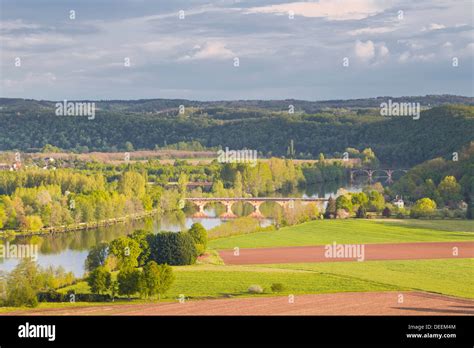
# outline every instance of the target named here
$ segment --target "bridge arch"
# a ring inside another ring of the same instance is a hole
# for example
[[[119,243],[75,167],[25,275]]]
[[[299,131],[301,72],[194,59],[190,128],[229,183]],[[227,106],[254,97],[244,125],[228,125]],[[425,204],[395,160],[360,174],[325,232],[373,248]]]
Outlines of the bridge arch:
[[[232,210],[232,206],[237,202],[248,203],[253,207],[253,211],[249,216],[257,218],[263,218],[264,216],[261,211],[260,208],[264,203],[273,202],[285,208],[294,206],[295,201],[304,203],[313,202],[322,202],[327,201],[327,199],[321,198],[303,198],[281,197],[236,197],[238,198],[226,197],[221,198],[213,197],[209,198],[185,198],[186,201],[190,201],[198,207],[198,212],[194,214],[194,217],[208,217],[204,210],[205,206],[209,203],[214,202],[223,204],[226,208],[226,212],[220,215],[223,218],[231,218],[236,216]]]

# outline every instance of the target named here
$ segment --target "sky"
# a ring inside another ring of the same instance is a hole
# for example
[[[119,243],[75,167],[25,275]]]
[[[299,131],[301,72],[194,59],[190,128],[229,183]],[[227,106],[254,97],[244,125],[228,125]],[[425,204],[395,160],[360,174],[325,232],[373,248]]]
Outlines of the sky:
[[[474,96],[474,1],[462,0],[325,0],[313,1],[225,0],[215,1],[167,0],[1,0],[0,11],[0,96],[51,100],[180,98],[196,100],[283,99],[325,100],[361,98],[383,96],[410,96],[432,94],[451,94]]]

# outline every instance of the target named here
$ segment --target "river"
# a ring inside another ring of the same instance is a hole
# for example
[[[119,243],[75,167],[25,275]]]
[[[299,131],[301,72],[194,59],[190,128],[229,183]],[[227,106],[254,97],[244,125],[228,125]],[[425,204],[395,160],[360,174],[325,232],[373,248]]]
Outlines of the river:
[[[78,278],[84,274],[84,262],[88,254],[89,249],[103,241],[109,242],[121,236],[127,235],[136,229],[143,229],[154,232],[163,231],[171,231],[175,232],[187,229],[195,222],[200,222],[207,230],[226,222],[218,216],[226,210],[223,206],[216,204],[207,206],[205,210],[209,218],[198,219],[192,217],[193,211],[182,211],[163,214],[147,218],[141,221],[136,221],[125,224],[121,224],[90,230],[61,233],[50,235],[27,237],[19,237],[3,245],[7,247],[23,245],[37,245],[37,262],[42,266],[62,266],[67,272],[72,271]],[[324,197],[335,196],[341,188],[351,192],[360,192],[364,184],[360,183],[351,185],[345,184],[330,183],[325,185],[315,185],[286,194],[276,193],[272,196],[299,197]],[[264,203],[260,209],[267,218],[259,221],[262,226],[266,226],[272,223],[272,216],[275,208],[272,203]],[[18,258],[12,257],[0,258],[0,271],[11,271],[18,262]],[[236,203],[233,208],[234,213],[239,216],[246,216],[252,212],[252,207],[247,204]]]

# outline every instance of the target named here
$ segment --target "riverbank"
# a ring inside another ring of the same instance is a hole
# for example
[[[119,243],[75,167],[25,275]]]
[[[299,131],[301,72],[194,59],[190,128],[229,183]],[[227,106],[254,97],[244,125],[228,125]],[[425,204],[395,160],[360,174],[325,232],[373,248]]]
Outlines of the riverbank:
[[[132,221],[140,220],[145,218],[159,213],[159,209],[154,209],[150,211],[133,214],[128,215],[123,217],[107,219],[89,223],[81,223],[69,225],[44,228],[37,231],[16,231],[10,230],[0,231],[0,239],[15,237],[42,235],[61,233],[85,230],[96,229],[102,227],[111,226],[116,224],[125,223]]]

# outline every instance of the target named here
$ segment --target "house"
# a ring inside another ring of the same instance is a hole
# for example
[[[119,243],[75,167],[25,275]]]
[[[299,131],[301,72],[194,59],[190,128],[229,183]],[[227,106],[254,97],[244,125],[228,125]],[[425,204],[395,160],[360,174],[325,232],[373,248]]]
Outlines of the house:
[[[405,208],[404,207],[404,201],[400,198],[398,198],[398,195],[394,201],[392,201],[392,204],[398,208],[399,209]]]

